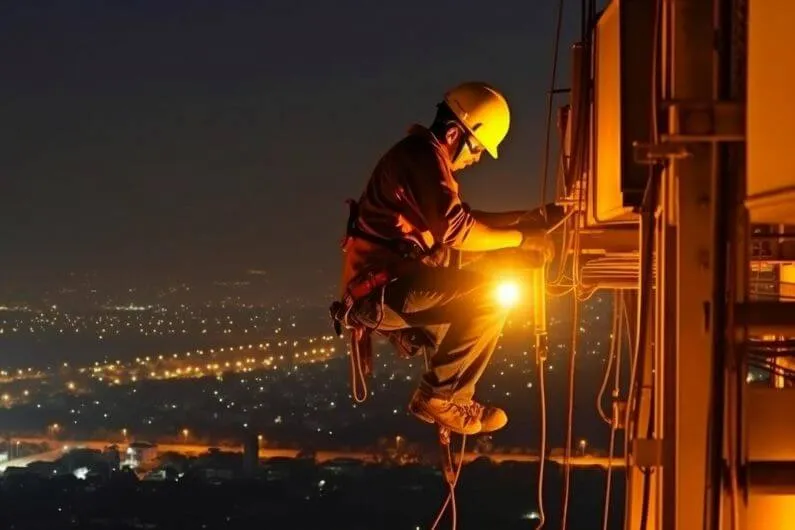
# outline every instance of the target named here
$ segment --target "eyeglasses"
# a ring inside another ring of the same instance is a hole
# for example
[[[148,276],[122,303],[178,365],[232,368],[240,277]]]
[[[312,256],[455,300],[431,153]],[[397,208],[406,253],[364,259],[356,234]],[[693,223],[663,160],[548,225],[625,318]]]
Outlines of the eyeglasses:
[[[482,153],[485,149],[475,138],[470,135],[468,135],[465,142],[468,148],[472,155],[477,155]]]

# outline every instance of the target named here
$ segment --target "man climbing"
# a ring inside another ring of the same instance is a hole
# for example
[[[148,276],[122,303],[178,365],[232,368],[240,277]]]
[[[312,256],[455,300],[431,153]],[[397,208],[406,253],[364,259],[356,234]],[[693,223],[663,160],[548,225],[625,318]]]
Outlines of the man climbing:
[[[345,242],[342,280],[343,296],[335,317],[366,339],[373,330],[386,335],[397,345],[403,344],[401,334],[421,334],[431,347],[426,370],[408,408],[416,417],[465,435],[498,430],[507,423],[507,414],[498,407],[484,406],[473,400],[476,385],[493,354],[507,315],[493,295],[495,279],[451,265],[451,251],[484,252],[513,248],[529,251],[538,257],[537,267],[552,257],[544,228],[519,229],[519,213],[512,227],[499,227],[488,220],[497,215],[472,211],[462,202],[454,173],[478,162],[484,150],[496,159],[499,145],[509,131],[510,111],[505,97],[488,84],[472,82],[459,85],[446,94],[429,129],[414,124],[406,137],[391,148],[378,162],[358,203],[352,202]]]

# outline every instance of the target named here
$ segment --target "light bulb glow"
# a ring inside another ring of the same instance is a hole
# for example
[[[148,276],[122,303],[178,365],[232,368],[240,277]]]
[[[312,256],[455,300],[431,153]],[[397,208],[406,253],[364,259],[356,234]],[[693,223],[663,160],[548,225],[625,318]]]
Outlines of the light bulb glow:
[[[519,286],[515,281],[509,280],[503,280],[498,284],[495,292],[497,301],[503,308],[510,308],[515,306],[519,300],[520,296],[520,290]]]

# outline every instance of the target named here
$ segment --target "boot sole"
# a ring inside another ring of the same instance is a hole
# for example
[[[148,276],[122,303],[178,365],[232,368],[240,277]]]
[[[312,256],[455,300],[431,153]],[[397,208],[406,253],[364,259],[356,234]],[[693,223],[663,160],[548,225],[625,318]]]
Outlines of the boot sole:
[[[427,414],[416,406],[410,404],[409,410],[413,415],[422,421],[427,423],[432,424],[436,423],[435,419],[431,416]]]
[[[423,421],[427,423],[432,424],[436,423],[458,434],[465,435],[472,435],[480,433],[482,431],[480,429],[470,432],[464,432],[451,426],[442,424],[440,423],[430,415],[416,406],[410,404],[409,410],[414,416]]]

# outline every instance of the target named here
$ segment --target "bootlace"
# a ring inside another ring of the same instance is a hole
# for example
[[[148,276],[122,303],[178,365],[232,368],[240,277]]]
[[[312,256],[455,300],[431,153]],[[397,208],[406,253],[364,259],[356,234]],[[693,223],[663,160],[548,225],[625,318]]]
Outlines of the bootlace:
[[[470,417],[474,419],[478,419],[481,417],[484,410],[484,406],[474,401],[470,401],[469,403],[463,404],[455,404],[465,414]]]

